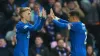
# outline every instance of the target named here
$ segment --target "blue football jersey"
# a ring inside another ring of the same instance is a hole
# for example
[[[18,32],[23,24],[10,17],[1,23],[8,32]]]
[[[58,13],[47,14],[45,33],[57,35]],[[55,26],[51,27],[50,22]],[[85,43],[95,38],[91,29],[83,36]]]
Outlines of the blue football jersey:
[[[80,22],[73,22],[75,23],[71,23],[70,35],[71,45],[71,56],[86,56],[86,43],[87,35],[87,31],[85,26],[86,25]]]
[[[60,21],[54,20],[53,19],[53,23],[54,23],[61,28],[66,28],[71,31],[70,32],[69,34],[71,35],[69,36],[71,41],[71,56],[86,56],[86,43],[87,35],[87,31],[85,26],[86,25],[81,22],[74,22],[68,23],[70,22],[64,23],[60,22],[61,20]]]
[[[29,40],[30,36],[30,31],[37,30],[41,29],[43,24],[44,24],[44,21],[46,20],[42,19],[40,20],[39,18],[35,24],[34,22],[34,25],[29,24],[31,23],[24,23],[21,21],[18,22],[16,26],[16,37],[17,41],[14,51],[14,56],[28,56]]]

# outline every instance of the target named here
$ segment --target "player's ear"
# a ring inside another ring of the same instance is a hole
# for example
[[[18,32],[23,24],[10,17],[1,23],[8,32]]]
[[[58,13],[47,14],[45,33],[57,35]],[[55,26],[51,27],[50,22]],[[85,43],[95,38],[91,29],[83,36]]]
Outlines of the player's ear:
[[[74,16],[72,16],[74,21],[75,19],[76,21],[76,17]]]
[[[24,15],[20,14],[20,17],[23,18],[23,16]]]

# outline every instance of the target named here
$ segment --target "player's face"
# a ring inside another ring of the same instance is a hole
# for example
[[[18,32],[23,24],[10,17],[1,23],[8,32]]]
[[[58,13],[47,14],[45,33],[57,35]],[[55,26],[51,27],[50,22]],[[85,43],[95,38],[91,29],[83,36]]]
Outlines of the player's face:
[[[28,10],[24,12],[23,13],[23,17],[24,17],[26,21],[30,21],[31,16],[31,12],[32,11]]]
[[[61,48],[64,47],[64,41],[63,40],[59,40],[58,42],[58,46]]]

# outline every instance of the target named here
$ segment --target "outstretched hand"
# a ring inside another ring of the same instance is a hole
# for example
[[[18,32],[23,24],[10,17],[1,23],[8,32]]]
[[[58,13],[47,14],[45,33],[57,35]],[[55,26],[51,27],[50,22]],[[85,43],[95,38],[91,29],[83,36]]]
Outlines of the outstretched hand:
[[[42,11],[42,13],[38,7],[38,14],[41,18],[42,17],[46,19],[47,14],[46,16],[46,11],[43,7]]]
[[[42,17],[46,19],[47,16],[46,11],[43,7],[42,12]]]
[[[51,19],[54,19],[55,17],[54,13],[51,7],[50,11],[50,15]]]

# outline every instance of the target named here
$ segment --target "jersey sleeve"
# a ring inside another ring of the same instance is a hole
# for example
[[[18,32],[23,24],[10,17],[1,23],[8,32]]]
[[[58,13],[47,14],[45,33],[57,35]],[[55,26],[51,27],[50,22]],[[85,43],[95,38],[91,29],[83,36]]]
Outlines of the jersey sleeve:
[[[68,23],[68,21],[61,19],[59,19],[59,22],[66,23]]]
[[[59,27],[62,28],[66,28],[70,29],[70,24],[68,23],[64,23],[60,22],[57,20],[53,20],[53,23]]]
[[[44,19],[41,19],[41,21],[39,16],[38,18],[34,24],[35,25],[29,24],[25,24],[21,23],[17,24],[16,28],[21,31],[23,32],[27,31],[31,31],[41,29],[44,21]]]
[[[36,30],[40,30],[44,24],[45,20],[45,18],[41,18],[40,22],[36,23],[38,24],[36,28],[34,29]]]

